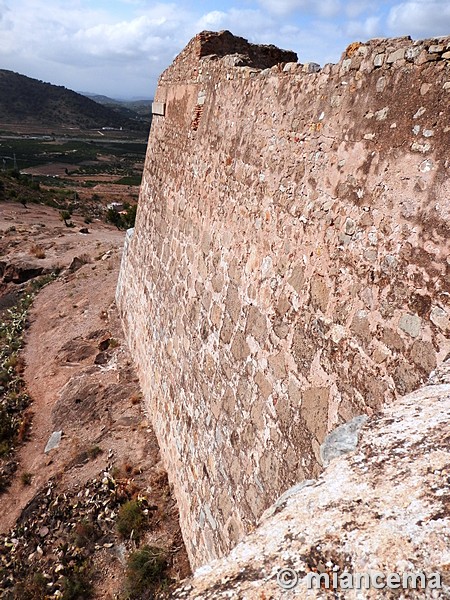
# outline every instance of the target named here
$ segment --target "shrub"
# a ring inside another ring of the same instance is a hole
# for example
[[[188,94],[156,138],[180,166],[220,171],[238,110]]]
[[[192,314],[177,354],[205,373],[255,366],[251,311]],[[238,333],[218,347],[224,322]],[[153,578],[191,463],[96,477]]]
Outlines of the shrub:
[[[35,245],[32,246],[30,251],[36,258],[40,259],[44,259],[46,256],[45,250],[40,246],[35,244]]]
[[[98,446],[92,446],[87,452],[89,459],[93,460],[103,453],[103,450]]]
[[[93,591],[93,586],[90,580],[90,574],[86,563],[74,568],[73,572],[64,578],[63,585],[63,591],[62,600],[87,600],[92,597]]]
[[[71,211],[67,210],[61,210],[60,213],[60,218],[64,223],[66,226],[67,227],[72,227],[74,226],[72,222],[70,221],[71,217]]]
[[[127,563],[127,568],[126,591],[129,599],[137,599],[142,600],[154,597],[154,592],[164,584],[166,580],[167,558],[165,551],[158,547],[146,545],[129,555]]]
[[[32,480],[33,476],[31,473],[27,472],[23,472],[21,475],[21,481],[23,486],[27,486],[31,485]]]
[[[91,548],[97,539],[98,535],[94,525],[87,519],[83,519],[82,521],[76,524],[73,537],[74,543],[78,548]]]
[[[148,518],[138,500],[134,499],[126,502],[120,507],[117,519],[116,526],[119,533],[123,538],[128,538],[132,536],[136,539],[139,539],[148,524]]]
[[[19,598],[22,600],[41,600],[46,597],[47,587],[47,581],[41,572],[36,572],[38,573],[31,574],[23,581],[17,584],[14,589],[14,598]]]

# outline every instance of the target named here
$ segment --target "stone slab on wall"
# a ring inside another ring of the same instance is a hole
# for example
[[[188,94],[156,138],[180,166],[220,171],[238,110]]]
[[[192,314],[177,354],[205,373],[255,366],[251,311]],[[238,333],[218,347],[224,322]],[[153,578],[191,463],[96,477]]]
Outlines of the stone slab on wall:
[[[381,405],[417,388],[450,351],[450,266],[449,261],[450,169],[450,38],[413,42],[408,37],[350,45],[337,65],[315,66],[286,62],[263,69],[250,65],[240,37],[234,51],[227,36],[228,55],[214,54],[214,33],[197,35],[161,77],[154,101],[165,103],[165,116],[153,117],[134,235],[129,239],[120,274],[117,299],[147,405],[179,505],[182,530],[193,567],[224,554],[248,532],[275,498],[296,482],[317,476],[321,469],[319,447],[328,431],[358,414],[373,414]],[[223,33],[216,34],[218,48],[224,48]],[[207,38],[208,56],[201,54]]]

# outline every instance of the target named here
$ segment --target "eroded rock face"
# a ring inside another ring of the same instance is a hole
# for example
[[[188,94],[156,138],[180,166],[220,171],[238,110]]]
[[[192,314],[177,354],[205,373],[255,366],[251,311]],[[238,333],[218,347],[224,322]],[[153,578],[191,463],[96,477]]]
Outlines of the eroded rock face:
[[[264,514],[258,527],[225,558],[200,568],[173,597],[188,599],[203,599],[238,598],[242,600],[288,598],[337,598],[348,600],[359,598],[398,598],[400,590],[336,590],[336,595],[331,591],[307,589],[307,573],[313,571],[324,573],[399,573],[424,573],[430,583],[432,573],[439,573],[442,589],[408,590],[408,598],[450,598],[450,504],[449,469],[450,459],[448,414],[450,410],[450,363],[446,362],[433,376],[432,383],[396,401],[368,420],[362,429],[359,446],[353,453],[333,460],[317,481],[310,481],[293,489]],[[281,568],[293,569],[298,575],[298,583],[293,590],[283,591],[276,580]]]
[[[304,479],[316,479],[321,470],[320,447],[329,431],[361,414],[373,415],[382,405],[418,388],[449,353],[450,235],[449,139],[450,107],[449,38],[414,42],[409,37],[350,45],[337,65],[300,65],[279,55],[280,64],[258,69],[257,60],[268,53],[223,33],[198,35],[161,76],[155,100],[165,108],[153,120],[134,235],[129,234],[116,296],[147,404],[177,498],[185,541],[193,567],[226,553],[252,528],[260,516],[286,489]]]

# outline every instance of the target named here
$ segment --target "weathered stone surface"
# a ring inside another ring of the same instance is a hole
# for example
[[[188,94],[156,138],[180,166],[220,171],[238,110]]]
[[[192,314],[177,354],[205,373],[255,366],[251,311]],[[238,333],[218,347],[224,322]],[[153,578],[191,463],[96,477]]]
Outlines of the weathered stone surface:
[[[404,58],[405,54],[405,48],[401,48],[393,52],[388,56],[386,61],[388,64],[393,63]]]
[[[344,454],[354,451],[357,447],[361,428],[367,420],[367,415],[361,415],[338,427],[329,434],[325,439],[320,449],[320,454],[323,466],[327,466],[334,458],[338,458]]]
[[[317,63],[312,62],[308,63],[304,63],[303,67],[302,71],[306,73],[316,73],[320,71],[320,65]]]
[[[421,323],[421,319],[416,315],[409,314],[405,314],[400,318],[399,325],[400,329],[414,338],[418,337],[420,333]]]
[[[449,315],[445,310],[440,307],[434,307],[431,312],[430,319],[434,325],[435,325],[443,331],[447,333],[450,332],[450,319]]]
[[[56,431],[51,434],[44,450],[45,453],[51,452],[50,451],[58,448],[60,444],[62,436],[63,431]]]
[[[450,211],[448,124],[450,120],[445,62],[442,58],[418,64],[432,42],[420,41],[420,53],[402,68],[403,58],[374,68],[375,56],[386,57],[415,45],[410,39],[373,40],[353,49],[349,71],[341,75],[342,62],[318,73],[304,73],[300,67],[283,73],[283,65],[296,60],[280,51],[248,45],[226,33],[198,35],[161,76],[154,101],[166,103],[166,115],[153,121],[134,234],[128,237],[116,296],[147,405],[180,510],[181,526],[193,567],[230,550],[278,496],[301,479],[313,479],[320,471],[319,444],[338,424],[363,413],[372,414],[384,404],[418,387],[450,351],[449,333],[443,313],[450,291],[448,220]],[[204,504],[208,506],[216,527],[205,517]],[[229,507],[220,499],[225,497],[234,499]],[[201,467],[208,464],[208,479]]]
[[[450,455],[448,443],[450,400],[450,362],[435,373],[433,383],[397,400],[375,417],[369,419],[360,433],[359,443],[352,453],[334,459],[317,481],[305,481],[287,491],[263,515],[256,530],[234,548],[229,555],[202,567],[174,593],[173,598],[213,600],[236,598],[251,600],[255,598],[322,598],[338,595],[346,600],[376,599],[400,595],[413,599],[450,597],[450,580],[448,576],[450,515],[447,490]],[[332,574],[334,570],[341,574],[345,571],[353,574],[377,571],[383,573],[424,573],[429,586],[432,572],[440,575],[440,589],[378,590],[349,590],[338,592],[307,588],[307,573],[313,571]],[[283,567],[295,570],[297,583],[291,590],[283,590],[277,582],[277,576]]]

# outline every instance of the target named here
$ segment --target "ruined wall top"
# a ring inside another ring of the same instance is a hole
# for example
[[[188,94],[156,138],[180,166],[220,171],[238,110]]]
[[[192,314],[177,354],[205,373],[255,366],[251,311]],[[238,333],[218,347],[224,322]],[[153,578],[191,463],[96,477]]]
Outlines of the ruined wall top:
[[[198,74],[199,61],[206,58],[210,62],[226,57],[235,57],[230,64],[237,66],[247,66],[259,69],[270,68],[277,64],[297,61],[297,53],[290,51],[282,50],[273,45],[258,45],[250,43],[245,39],[234,35],[227,30],[218,32],[204,31],[196,35],[176,58],[172,65],[163,73],[161,80],[168,78],[173,79],[175,73],[179,73],[186,83],[191,79],[195,79]]]
[[[204,31],[194,37],[161,76],[159,84],[181,82],[185,83],[206,81],[202,66],[208,64],[208,75],[217,77],[217,71],[234,67],[241,67],[240,76],[246,78],[255,76],[261,71],[263,76],[272,73],[316,73],[321,71],[331,75],[339,74],[343,76],[350,72],[360,71],[366,73],[383,68],[400,68],[409,64],[419,66],[438,61],[450,59],[450,36],[430,38],[425,40],[414,40],[409,36],[394,38],[376,38],[363,43],[354,41],[344,51],[339,62],[335,64],[328,63],[321,68],[319,64],[312,62],[300,63],[295,52],[280,49],[273,45],[260,45],[250,43],[245,39],[226,30],[218,32]],[[230,78],[230,73],[224,73],[224,78]],[[235,72],[231,78],[238,76]]]

